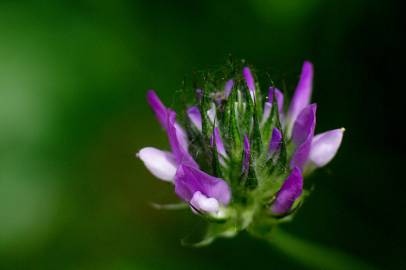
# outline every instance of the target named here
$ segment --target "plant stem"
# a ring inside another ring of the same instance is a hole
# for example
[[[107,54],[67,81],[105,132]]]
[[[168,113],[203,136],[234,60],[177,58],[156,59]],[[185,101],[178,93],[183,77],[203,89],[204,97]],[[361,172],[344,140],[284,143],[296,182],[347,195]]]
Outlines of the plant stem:
[[[357,270],[368,269],[377,269],[358,259],[335,249],[322,246],[318,244],[309,242],[305,240],[296,237],[276,227],[275,231],[266,235],[266,240],[279,250],[310,269],[336,270],[359,269]]]

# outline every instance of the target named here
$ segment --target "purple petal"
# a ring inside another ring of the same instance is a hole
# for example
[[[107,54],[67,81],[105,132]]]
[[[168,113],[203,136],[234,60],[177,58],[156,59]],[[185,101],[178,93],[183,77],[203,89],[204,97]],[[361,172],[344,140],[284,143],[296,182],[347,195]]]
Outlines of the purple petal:
[[[309,157],[309,161],[318,167],[322,167],[332,160],[336,154],[339,148],[343,138],[344,128],[340,128],[342,129],[337,129],[328,131],[317,135],[313,138],[310,152]]]
[[[275,94],[277,105],[278,103],[278,111],[281,112],[283,111],[284,96],[282,92],[278,89],[273,87],[270,87],[269,89],[268,100],[268,101],[271,105],[273,102],[273,95]]]
[[[252,99],[255,101],[255,83],[251,72],[249,68],[248,67],[244,67],[243,70],[243,75],[246,81]]]
[[[199,131],[202,131],[202,121],[201,114],[197,106],[192,106],[187,110],[187,114],[192,123],[194,124]]]
[[[227,154],[222,140],[220,135],[219,128],[217,127],[215,127],[213,131],[213,134],[211,138],[211,143],[212,147],[214,144],[214,140],[215,140],[217,152],[222,156],[225,157],[227,157]]]
[[[282,135],[278,128],[273,128],[271,139],[269,146],[269,152],[271,155],[275,153],[280,150],[282,139]]]
[[[168,120],[168,111],[169,109],[165,107],[159,98],[156,94],[154,90],[149,90],[147,94],[147,100],[154,112],[158,120],[163,128],[166,129],[168,128],[167,124]],[[186,151],[187,151],[188,147],[188,140],[187,135],[183,128],[177,123],[174,123],[176,134],[177,139],[181,147]]]
[[[231,93],[234,83],[235,82],[231,79],[232,80],[228,80],[225,85],[224,90],[224,95],[226,99],[228,98]]]
[[[226,205],[230,202],[231,198],[231,192],[229,187],[227,183],[222,179],[211,176],[200,170],[196,168],[183,164],[179,166],[179,167],[175,176],[175,191],[178,196],[189,203],[192,200],[193,196],[196,192],[199,192],[208,198],[213,198],[222,204]]]
[[[290,174],[283,184],[276,196],[276,198],[272,206],[271,211],[275,214],[283,214],[289,211],[297,198],[302,194],[303,186],[303,178],[301,172],[299,168],[295,167]]]
[[[297,146],[301,145],[308,137],[311,133],[313,137],[316,121],[316,113],[317,105],[315,104],[311,104],[304,108],[295,121],[292,133],[292,139],[293,143]]]
[[[199,103],[202,99],[203,97],[203,90],[199,88],[197,89],[196,90],[196,98]]]
[[[303,65],[301,73],[299,82],[297,86],[290,105],[288,113],[288,125],[289,125],[288,129],[290,133],[290,131],[297,117],[300,113],[310,102],[312,90],[313,72],[313,66],[311,62],[305,61]]]
[[[163,104],[157,95],[154,90],[149,90],[147,93],[147,100],[149,104],[153,110],[158,120],[163,128],[166,128],[167,118],[167,108]]]
[[[250,162],[250,145],[249,140],[247,135],[244,135],[244,140],[243,144],[244,152],[242,168],[242,172],[244,173],[248,173]]]
[[[180,145],[184,150],[184,151],[188,152],[188,148],[189,146],[187,134],[185,130],[177,123],[175,122],[174,126],[175,126],[176,131],[176,135],[179,143]]]
[[[174,156],[170,152],[162,151],[158,149],[151,147],[147,147],[140,150],[140,151],[135,155],[142,160],[147,168],[153,175],[162,180],[171,182],[173,181],[176,173],[177,167]]]
[[[309,157],[312,142],[316,123],[316,104],[311,104],[302,110],[295,123],[292,134],[292,140],[296,147],[295,151],[291,159],[290,166],[292,168],[297,167],[302,169],[306,163]]]
[[[294,168],[297,167],[301,169],[303,169],[304,166],[308,160],[311,148],[311,144],[313,136],[314,135],[309,135],[309,136],[302,144],[297,147],[291,159],[290,164],[290,168]]]
[[[176,114],[173,110],[168,109],[167,131],[169,142],[171,146],[172,152],[174,156],[177,163],[178,164],[186,164],[190,166],[198,168],[197,164],[190,155],[187,150],[182,146],[182,142],[179,139],[178,133],[179,133],[177,128],[176,127]]]

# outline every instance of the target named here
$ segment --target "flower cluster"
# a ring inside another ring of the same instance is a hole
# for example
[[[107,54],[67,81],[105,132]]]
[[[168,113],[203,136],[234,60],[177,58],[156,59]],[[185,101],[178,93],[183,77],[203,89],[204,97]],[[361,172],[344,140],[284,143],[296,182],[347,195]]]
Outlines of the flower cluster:
[[[187,121],[181,122],[177,119],[175,111],[165,106],[153,90],[148,91],[147,99],[159,122],[167,134],[171,151],[165,151],[150,147],[143,148],[137,154],[151,173],[155,176],[174,185],[176,194],[197,214],[206,218],[211,224],[204,242],[209,242],[216,237],[233,235],[243,229],[256,230],[289,220],[301,204],[306,193],[303,188],[303,175],[307,175],[315,169],[326,165],[335,155],[341,143],[344,129],[340,128],[315,135],[317,104],[310,104],[313,76],[313,65],[306,61],[303,65],[301,75],[288,109],[285,111],[285,102],[283,93],[273,85],[268,88],[267,95],[262,95],[258,83],[249,67],[242,67],[242,75],[238,72],[220,82],[211,82],[196,90],[195,105],[190,105],[185,111]]]

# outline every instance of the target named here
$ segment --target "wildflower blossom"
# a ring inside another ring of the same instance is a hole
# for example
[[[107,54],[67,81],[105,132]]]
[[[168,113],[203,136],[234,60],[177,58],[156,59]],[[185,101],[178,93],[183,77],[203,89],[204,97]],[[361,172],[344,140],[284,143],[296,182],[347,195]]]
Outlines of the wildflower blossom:
[[[303,187],[304,173],[326,165],[336,154],[341,143],[344,129],[336,129],[315,135],[317,104],[310,104],[313,76],[313,65],[307,61],[303,65],[299,82],[287,111],[284,111],[284,96],[281,90],[273,86],[268,87],[267,97],[262,96],[259,85],[249,67],[241,67],[240,71],[225,79],[221,82],[208,80],[196,90],[196,101],[185,108],[186,121],[182,122],[177,120],[175,112],[164,105],[152,89],[147,94],[147,99],[161,126],[166,131],[171,151],[160,150],[152,147],[143,148],[137,154],[151,173],[158,178],[173,184],[178,197],[190,206],[194,213],[209,218],[212,224],[204,242],[220,236],[229,236],[245,229],[251,231],[263,225],[271,226],[290,219],[300,206],[305,193]],[[222,223],[214,222],[222,219]]]

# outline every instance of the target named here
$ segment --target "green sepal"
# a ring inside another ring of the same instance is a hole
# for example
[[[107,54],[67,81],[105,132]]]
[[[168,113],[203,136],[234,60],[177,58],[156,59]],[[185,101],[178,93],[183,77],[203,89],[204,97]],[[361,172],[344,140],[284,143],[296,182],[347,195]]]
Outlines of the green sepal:
[[[219,154],[217,150],[216,141],[214,137],[214,130],[212,135],[213,137],[213,144],[211,148],[212,156],[212,168],[214,175],[215,176],[221,178],[223,177],[221,166],[219,159]]]
[[[199,110],[200,108],[202,123],[202,133],[204,136],[206,140],[205,139],[206,143],[210,137],[211,133],[212,135],[213,126],[210,122],[209,117],[208,119],[207,111],[211,108],[211,104],[209,94],[206,89],[202,89],[203,94]]]
[[[264,143],[266,147],[265,151],[268,151],[269,144],[271,139],[271,136],[273,128],[277,128],[282,134],[282,139],[281,143],[280,148],[275,156],[269,158],[266,163],[266,168],[268,168],[269,174],[273,174],[275,169],[282,173],[288,169],[287,158],[287,149],[286,138],[285,133],[280,121],[280,117],[277,103],[275,93],[273,93],[271,112],[269,117],[265,123],[262,130],[263,133]]]
[[[271,169],[267,167],[263,171],[261,177],[261,184],[257,191],[257,196],[261,203],[261,204],[266,205],[273,201],[277,192],[279,191],[282,185],[285,180],[289,175],[289,171],[287,170],[283,172],[279,170]],[[272,166],[275,168],[275,165]]]
[[[252,162],[251,160],[250,163],[248,174],[245,183],[245,187],[249,190],[254,190],[258,185],[258,181],[255,170],[254,166],[252,164],[251,166]]]
[[[205,157],[211,157],[211,150],[207,144],[207,140],[201,131],[200,131],[193,125],[192,125],[190,121],[185,121],[185,129],[187,132],[188,138],[192,138],[188,148],[189,152],[195,157],[195,161],[197,161],[200,165],[202,169],[208,170],[212,167],[211,160]]]
[[[302,195],[297,199],[295,201],[290,210],[282,215],[274,215],[271,210],[272,201],[266,204],[263,204],[261,209],[257,212],[252,221],[247,229],[249,233],[259,237],[263,237],[270,234],[278,224],[289,222],[294,218],[298,211],[304,203],[304,199],[308,196],[308,192],[304,190]]]
[[[271,136],[272,130],[275,125],[276,119],[276,114],[278,114],[278,111],[274,101],[272,103],[271,112],[268,118],[265,122],[262,128],[263,142],[264,145],[268,147],[269,146],[269,142],[271,138]]]
[[[259,156],[262,150],[262,144],[261,133],[259,125],[258,117],[256,107],[256,103],[253,101],[247,88],[245,88],[245,92],[247,104],[247,110],[245,118],[246,123],[250,123],[246,126],[251,126],[251,122],[252,124],[252,132],[247,131],[248,134],[250,134],[250,138],[251,152],[255,153],[255,157]]]
[[[255,90],[256,88],[255,95],[255,103],[254,101],[255,112],[258,116],[262,116],[263,114],[263,105],[262,101],[263,101],[262,97],[262,93],[261,93],[259,84],[257,83],[255,83]],[[257,79],[256,81],[258,81]]]
[[[241,134],[239,129],[238,122],[236,114],[236,109],[235,104],[237,101],[237,90],[232,91],[226,105],[226,125],[228,128],[226,139],[227,144],[231,147],[231,159],[234,160],[239,159],[242,147]]]
[[[275,107],[276,111],[276,121],[275,125],[281,133],[282,137],[281,145],[280,147],[278,161],[277,165],[279,170],[283,173],[284,171],[285,173],[288,168],[287,150],[287,146],[286,133],[281,124],[280,119],[278,108],[276,101],[276,98],[274,92],[273,95],[273,103],[274,103],[273,107]]]
[[[255,189],[258,185],[258,178],[257,178],[255,169],[254,164],[255,161],[253,152],[251,150],[250,155],[250,157],[248,170],[247,172],[243,172],[240,177],[240,182],[242,186],[246,189],[250,191]],[[245,153],[243,151],[241,159],[243,163]]]
[[[215,240],[220,237],[229,238],[233,237],[240,231],[233,220],[229,220],[222,223],[209,223],[205,232],[203,236],[193,236],[199,239],[195,240],[190,238],[190,236],[185,238],[181,240],[181,244],[185,246],[196,247],[202,247],[206,246],[210,244]]]
[[[256,111],[254,111],[253,118],[253,131],[251,137],[251,147],[253,151],[255,154],[255,158],[259,156],[262,150],[263,146],[262,142],[260,129],[257,115]]]
[[[154,203],[150,203],[150,204],[154,209],[159,210],[182,210],[189,209],[189,205],[183,202],[179,202],[181,203],[164,204]]]

